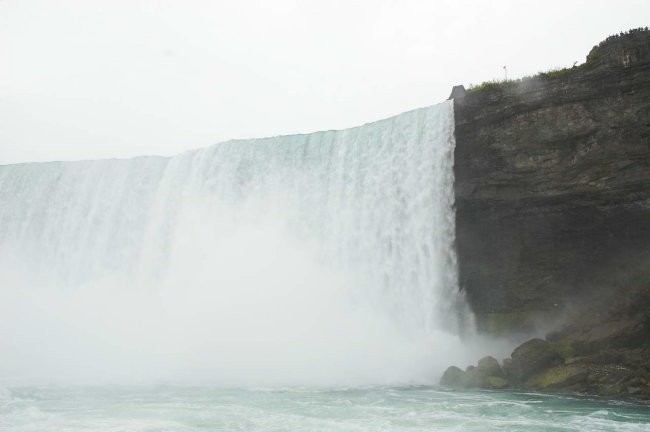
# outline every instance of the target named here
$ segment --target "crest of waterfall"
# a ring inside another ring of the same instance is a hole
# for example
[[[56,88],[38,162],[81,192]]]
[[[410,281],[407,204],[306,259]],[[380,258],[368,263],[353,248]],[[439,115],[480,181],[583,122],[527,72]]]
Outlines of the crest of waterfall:
[[[456,335],[468,314],[458,289],[454,237],[453,155],[454,141],[453,100],[351,129],[270,138],[231,141],[170,157],[140,157],[131,159],[15,164],[0,167],[0,273],[11,276],[18,291],[61,292],[74,297],[99,287],[131,304],[135,298],[148,298],[178,312],[188,321],[201,314],[223,317],[221,321],[203,321],[203,327],[241,327],[240,319],[248,313],[297,316],[336,309],[341,302],[350,310],[371,310],[405,332],[427,334],[442,330]],[[119,308],[112,315],[117,319],[128,312]],[[264,319],[254,326],[264,334]],[[260,298],[261,304],[250,305],[252,298]],[[290,323],[300,326],[300,317]]]

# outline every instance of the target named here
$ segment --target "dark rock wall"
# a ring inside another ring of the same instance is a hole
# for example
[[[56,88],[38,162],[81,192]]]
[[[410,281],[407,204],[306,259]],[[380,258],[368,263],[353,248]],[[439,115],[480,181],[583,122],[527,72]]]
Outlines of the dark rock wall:
[[[650,283],[650,32],[644,31],[613,38],[594,48],[583,65],[567,70],[467,92],[455,90],[456,146],[455,156],[457,245],[460,285],[479,318],[501,313],[526,315],[564,310],[566,305],[584,302],[601,293],[620,290],[623,296],[630,284]],[[522,323],[510,322],[511,327]]]

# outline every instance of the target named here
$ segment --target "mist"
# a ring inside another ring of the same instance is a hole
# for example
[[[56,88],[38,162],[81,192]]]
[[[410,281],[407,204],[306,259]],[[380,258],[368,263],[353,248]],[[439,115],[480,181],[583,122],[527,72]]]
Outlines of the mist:
[[[0,380],[16,383],[128,384],[160,383],[231,386],[342,386],[435,383],[449,363],[466,364],[487,348],[473,334],[473,318],[458,288],[454,247],[453,178],[453,103],[448,102],[352,129],[257,140],[227,142],[170,158],[152,157],[118,160],[9,165],[0,168],[0,275],[2,279],[0,326]],[[505,355],[505,346],[491,343],[488,352]]]
[[[244,386],[346,386],[406,383],[434,383],[449,361],[466,362],[472,354],[462,343],[459,336],[443,332],[432,333],[407,331],[371,304],[348,294],[354,287],[352,278],[323,267],[308,246],[298,244],[268,225],[236,232],[208,254],[186,254],[184,262],[176,263],[165,281],[156,286],[138,284],[125,279],[111,278],[67,292],[61,292],[60,287],[11,279],[4,270],[1,277],[12,288],[2,290],[1,348],[4,354],[0,366],[4,384],[162,384]],[[253,240],[256,248],[242,247]]]

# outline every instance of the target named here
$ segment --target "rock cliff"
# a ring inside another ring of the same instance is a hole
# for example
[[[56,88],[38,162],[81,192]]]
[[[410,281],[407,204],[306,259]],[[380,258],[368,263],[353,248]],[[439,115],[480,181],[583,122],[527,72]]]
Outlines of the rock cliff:
[[[463,370],[455,366],[449,367],[440,380],[440,384],[454,388],[480,388],[501,389],[505,388],[557,392],[577,392],[611,396],[650,399],[650,312],[647,307],[650,302],[650,285],[630,287],[623,295],[613,292],[596,302],[582,307],[565,322],[561,329],[547,335],[546,340],[535,338],[520,345],[501,364],[493,357],[485,357],[478,362],[478,367],[470,366]]]
[[[454,88],[456,132],[455,175],[457,243],[460,285],[477,315],[479,324],[485,331],[508,332],[532,323],[540,317],[557,317],[578,306],[619,293],[623,297],[631,286],[650,286],[650,31],[639,29],[610,38],[593,48],[584,64],[515,81],[488,83],[466,91],[461,87]]]

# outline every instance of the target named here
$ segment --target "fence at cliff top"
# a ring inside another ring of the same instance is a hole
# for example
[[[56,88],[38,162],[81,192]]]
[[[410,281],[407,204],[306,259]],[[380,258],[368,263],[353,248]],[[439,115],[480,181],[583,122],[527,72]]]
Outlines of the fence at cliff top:
[[[469,316],[457,288],[453,200],[453,101],[449,101],[356,128],[266,139],[232,141],[171,157],[141,157],[132,159],[20,164],[0,167],[0,270],[3,280],[0,343],[5,354],[0,362],[0,379],[66,380],[87,382],[157,380],[228,384],[339,384],[435,381],[440,370],[463,354],[457,330]]]

